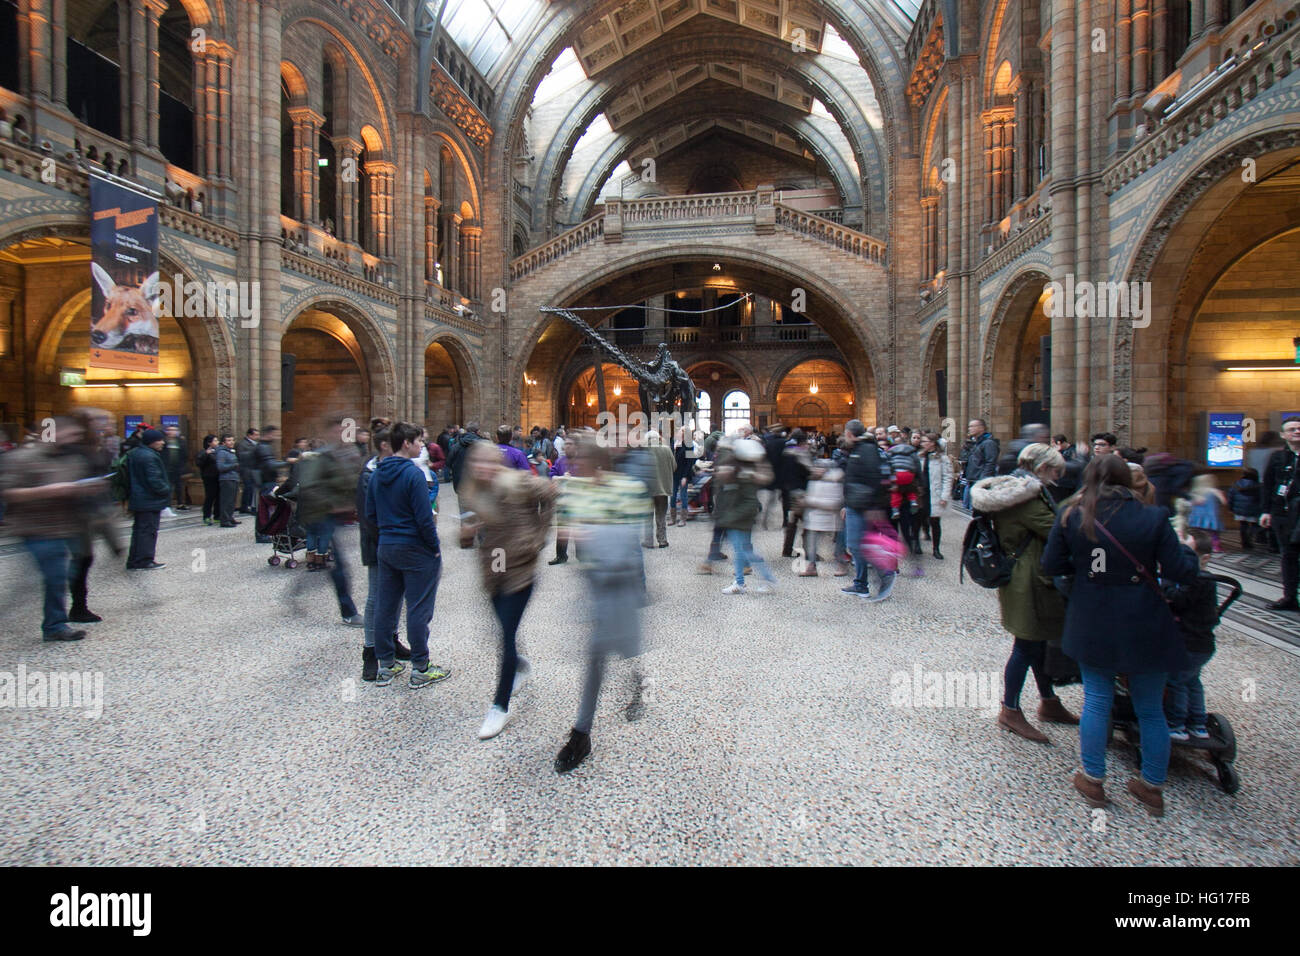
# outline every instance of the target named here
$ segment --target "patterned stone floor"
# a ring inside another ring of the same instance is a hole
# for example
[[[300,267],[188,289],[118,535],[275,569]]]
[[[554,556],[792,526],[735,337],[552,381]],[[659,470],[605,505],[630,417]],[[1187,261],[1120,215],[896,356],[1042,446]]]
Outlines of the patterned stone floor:
[[[839,593],[840,578],[795,578],[790,562],[777,560],[778,593],[724,597],[725,577],[695,574],[709,531],[702,522],[670,530],[671,548],[646,553],[652,605],[646,613],[647,665],[656,678],[655,700],[640,722],[624,721],[628,667],[614,665],[595,722],[592,758],[568,778],[550,766],[576,711],[587,606],[577,566],[545,567],[521,632],[537,675],[513,706],[511,725],[493,742],[475,739],[494,684],[496,631],[471,554],[448,546],[433,628],[434,660],[454,669],[451,679],[430,689],[377,688],[359,681],[360,632],[341,626],[327,576],[267,567],[268,548],[252,543],[250,522],[231,532],[197,526],[191,516],[166,526],[158,545],[163,571],[129,575],[103,554],[92,574],[92,606],[107,618],[79,645],[39,642],[39,588],[32,566],[21,552],[0,556],[0,672],[101,674],[103,714],[91,720],[78,708],[0,708],[0,863],[268,864],[273,863],[792,863],[1293,864],[1300,862],[1299,753],[1293,743],[1300,706],[1300,658],[1224,629],[1205,678],[1212,705],[1237,728],[1242,789],[1235,798],[1220,792],[1207,765],[1180,751],[1172,762],[1168,817],[1152,821],[1121,790],[1134,765],[1132,748],[1116,743],[1110,754],[1114,809],[1094,816],[1068,786],[1078,741],[1067,727],[1047,726],[1053,747],[1035,746],[999,730],[984,700],[912,700],[916,672],[955,672],[996,696],[1010,640],[998,625],[994,593],[957,583],[956,550],[962,519],[947,518],[948,561],[922,560],[923,577],[903,578],[890,601],[873,606]],[[758,533],[759,549],[774,559],[781,541],[776,531]],[[1071,686],[1061,696],[1077,710],[1082,692]]]

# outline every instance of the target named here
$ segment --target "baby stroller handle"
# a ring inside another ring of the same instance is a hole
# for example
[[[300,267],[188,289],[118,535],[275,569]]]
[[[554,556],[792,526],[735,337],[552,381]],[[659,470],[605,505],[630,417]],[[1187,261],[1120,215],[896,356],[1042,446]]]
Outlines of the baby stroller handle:
[[[1226,610],[1243,594],[1243,587],[1239,581],[1229,576],[1220,574],[1216,574],[1208,576],[1214,581],[1228,586],[1232,589],[1231,593],[1218,607],[1216,622],[1221,619]]]

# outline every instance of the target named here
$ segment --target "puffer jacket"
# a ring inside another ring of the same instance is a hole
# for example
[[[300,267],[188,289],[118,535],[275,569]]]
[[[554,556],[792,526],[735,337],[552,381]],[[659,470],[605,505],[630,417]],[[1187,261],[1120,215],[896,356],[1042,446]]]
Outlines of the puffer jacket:
[[[545,544],[551,525],[559,489],[556,484],[527,472],[507,469],[501,471],[490,486],[474,490],[467,498],[467,504],[477,515],[482,533],[479,555],[483,584],[490,595],[518,593],[533,583],[538,554]]]
[[[172,488],[161,454],[148,446],[140,445],[129,453],[126,461],[130,486],[128,506],[132,512],[161,511],[170,504]]]
[[[953,466],[950,458],[940,450],[928,455],[921,456],[921,474],[925,473],[927,458],[929,466],[929,483],[928,490],[931,513],[938,513],[940,502],[951,500],[951,495],[953,484]]]
[[[716,525],[724,529],[750,531],[759,512],[757,490],[771,486],[773,479],[771,467],[765,459],[754,462],[742,462],[729,455],[726,462],[715,466],[713,483],[721,489],[722,493],[715,504],[714,516]]]
[[[821,479],[813,479],[808,482],[804,502],[803,520],[805,529],[809,531],[836,532],[840,523],[840,512],[844,503],[843,472],[838,468],[828,468]]]
[[[1003,626],[1016,637],[1032,641],[1061,639],[1065,616],[1065,601],[1050,577],[1040,568],[1043,552],[1056,518],[1054,507],[1042,483],[1021,469],[1009,475],[989,477],[981,480],[972,487],[971,504],[978,511],[990,515],[1004,550],[1009,554],[1019,553],[1010,582],[998,590]]]
[[[920,474],[920,464],[916,448],[908,442],[899,442],[889,447],[887,453],[891,470],[895,474],[906,470],[915,476]]]

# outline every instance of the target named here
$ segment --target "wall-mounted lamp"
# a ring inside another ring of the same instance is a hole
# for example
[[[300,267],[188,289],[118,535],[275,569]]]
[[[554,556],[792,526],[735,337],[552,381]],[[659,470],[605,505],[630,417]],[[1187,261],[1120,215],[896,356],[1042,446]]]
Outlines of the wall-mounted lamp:
[[[810,384],[808,389],[810,394],[815,395],[819,393],[819,388],[815,382]]]
[[[612,392],[615,397],[619,397],[622,393],[621,386],[615,385],[613,388]]]
[[[525,373],[524,380],[526,385],[531,386],[536,386],[538,383],[537,379],[531,378]]]

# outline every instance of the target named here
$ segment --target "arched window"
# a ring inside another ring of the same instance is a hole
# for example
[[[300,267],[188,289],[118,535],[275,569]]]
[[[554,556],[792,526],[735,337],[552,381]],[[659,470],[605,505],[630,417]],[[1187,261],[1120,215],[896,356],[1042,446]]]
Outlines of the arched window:
[[[191,26],[189,17],[179,0],[170,0],[168,8],[159,21],[158,34],[159,74],[159,149],[169,162],[187,170],[196,171],[196,160],[194,148],[194,65],[190,50]]]
[[[85,29],[69,30],[66,42],[67,64],[67,101],[70,112],[83,123],[112,137],[121,138],[120,58],[118,2],[112,0],[100,10],[98,18]]]
[[[697,397],[697,411],[695,417],[696,429],[703,432],[707,435],[712,432],[711,407],[711,397],[707,392],[701,391]]]
[[[281,157],[280,210],[281,214],[296,219],[295,200],[296,174],[294,148],[294,133],[295,125],[289,111],[291,102],[290,93],[286,82],[282,75],[281,90]]]
[[[746,392],[739,390],[729,391],[724,397],[723,426],[725,433],[732,434],[742,425],[751,424],[750,398]]]

